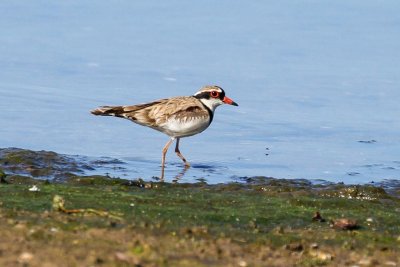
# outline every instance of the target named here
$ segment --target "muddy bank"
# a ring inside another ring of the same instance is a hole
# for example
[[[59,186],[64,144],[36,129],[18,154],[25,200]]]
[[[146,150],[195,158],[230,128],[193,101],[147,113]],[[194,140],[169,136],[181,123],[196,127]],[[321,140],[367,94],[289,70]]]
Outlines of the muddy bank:
[[[47,180],[37,179],[29,174],[16,174],[6,168],[1,172],[0,197],[0,266],[222,266],[394,266],[400,264],[400,203],[398,189],[392,187],[390,192],[383,187],[367,185],[349,185],[326,183],[315,183],[305,180],[289,180],[260,177],[243,178],[241,182],[225,184],[209,185],[205,183],[185,184],[174,184],[137,180],[115,179],[105,176],[84,176],[70,172],[61,180]],[[25,165],[18,161],[20,167]],[[9,159],[7,165],[12,166]],[[55,195],[58,202],[54,203]]]
[[[98,170],[117,169],[123,169],[124,164],[121,160],[104,157],[93,159],[84,156],[59,154],[51,151],[35,151],[17,148],[0,148],[0,168],[6,173],[14,175],[27,175],[39,179],[45,179],[59,181],[63,181],[69,177],[75,175],[83,175]]]

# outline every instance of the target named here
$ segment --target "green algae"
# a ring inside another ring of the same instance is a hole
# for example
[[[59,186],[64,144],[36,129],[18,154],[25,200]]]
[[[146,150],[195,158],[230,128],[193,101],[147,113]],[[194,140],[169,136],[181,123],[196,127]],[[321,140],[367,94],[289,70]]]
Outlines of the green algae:
[[[137,262],[151,263],[155,266],[207,266],[211,263],[217,266],[237,266],[241,264],[226,259],[244,260],[252,266],[262,266],[263,261],[282,256],[283,263],[266,266],[320,266],[325,265],[344,266],[350,263],[354,264],[365,255],[371,255],[376,260],[390,259],[394,262],[399,261],[400,249],[400,202],[398,190],[386,191],[383,187],[369,185],[315,184],[306,180],[275,179],[270,177],[248,177],[241,182],[211,185],[205,183],[185,184],[120,179],[106,176],[82,176],[69,173],[69,165],[64,171],[62,161],[51,162],[58,157],[51,153],[39,153],[40,164],[28,161],[36,154],[8,152],[9,157],[2,158],[0,162],[5,171],[0,169],[0,233],[5,234],[16,227],[14,234],[18,235],[19,228],[27,228],[24,238],[29,242],[62,244],[60,250],[73,249],[64,243],[64,239],[82,244],[82,248],[102,249],[103,253],[112,249],[119,243],[115,236],[141,236],[139,241],[124,243],[124,253],[114,257],[131,267]],[[62,180],[35,180],[32,173],[12,174],[11,169],[18,167],[26,168],[30,164],[36,164],[34,168],[55,171],[64,175]],[[104,211],[104,214],[118,214],[122,220],[94,214],[65,214],[52,210],[52,200],[56,194],[64,198],[66,209]],[[357,221],[358,228],[352,231],[333,229],[331,223],[341,217]],[[99,256],[88,265],[98,266],[97,261],[105,261],[111,266],[118,266],[113,258]],[[92,244],[76,234],[84,236],[92,231],[99,232]],[[324,220],[312,221],[313,216],[318,210]],[[177,252],[168,246],[172,243],[183,246]],[[58,237],[48,229],[56,229],[62,237]],[[46,160],[48,154],[49,165],[41,166]],[[8,245],[14,244],[10,236]],[[22,155],[30,157],[23,160]],[[32,190],[33,185],[39,189]],[[151,238],[158,239],[154,243]]]
[[[326,196],[336,197],[350,199],[370,200],[389,199],[390,197],[388,193],[382,188],[374,186],[368,185],[353,185],[349,186],[343,185],[334,185],[329,188],[322,189],[320,193],[321,195]]]
[[[116,229],[113,231],[129,231],[139,232],[162,239],[171,236],[185,242],[192,240],[212,240],[216,242],[227,239],[239,246],[249,246],[257,250],[266,247],[279,251],[283,249],[293,253],[300,251],[309,251],[309,247],[314,243],[335,254],[348,252],[363,254],[375,251],[386,251],[390,254],[399,253],[398,236],[400,232],[399,200],[378,190],[383,199],[355,198],[343,198],[340,194],[344,187],[336,189],[338,194],[326,194],[302,187],[288,191],[270,190],[259,190],[251,185],[241,184],[223,185],[191,184],[146,183],[142,181],[133,182],[101,176],[81,177],[75,176],[63,183],[54,183],[42,181],[36,184],[40,191],[30,192],[31,180],[9,180],[9,184],[0,184],[0,211],[3,217],[26,223],[31,226],[40,225],[46,228],[54,228],[62,230],[65,234],[94,229]],[[57,194],[64,198],[69,209],[96,209],[121,215],[123,221],[119,221],[94,215],[70,215],[54,213],[51,208],[52,199]],[[338,218],[350,218],[359,221],[360,228],[355,231],[344,231],[332,229],[329,222]],[[328,263],[312,256],[303,256],[300,266],[315,266]],[[37,241],[49,239],[49,233],[42,229],[29,237]],[[131,253],[140,258],[146,258],[142,245],[132,246]],[[312,215],[318,210],[327,222],[312,222]],[[300,190],[302,194],[296,194]]]
[[[37,151],[15,148],[0,148],[0,168],[13,174],[26,175],[43,178],[44,177],[54,178],[59,177],[63,177],[71,173],[83,173],[84,169],[91,168],[82,163],[77,161],[73,158],[68,156],[59,154],[51,151]]]
[[[214,186],[197,184],[192,186],[186,185],[159,183],[153,183],[146,187],[146,183],[137,183],[133,186],[127,186],[127,180],[93,177],[75,177],[63,184],[47,183],[43,182],[39,184],[40,192],[28,192],[32,180],[28,180],[25,185],[22,180],[0,186],[0,199],[3,209],[11,209],[33,212],[42,212],[51,210],[51,200],[55,194],[63,196],[71,207],[78,209],[90,208],[106,210],[121,213],[124,219],[131,224],[159,230],[163,232],[182,232],[181,228],[206,227],[208,234],[230,236],[251,242],[261,240],[273,245],[272,239],[279,245],[289,240],[280,236],[270,239],[276,228],[290,229],[289,233],[310,228],[320,231],[331,231],[328,223],[314,223],[311,219],[315,211],[320,211],[323,217],[328,221],[335,218],[349,217],[359,221],[362,228],[362,233],[374,233],[378,236],[392,235],[400,232],[400,218],[397,213],[400,205],[397,199],[384,195],[386,202],[375,201],[363,199],[348,199],[340,197],[340,193],[329,195],[317,196],[312,192],[301,196],[271,193],[251,189],[243,185],[241,190],[236,187],[229,189],[226,185]],[[368,218],[373,218],[370,224],[365,223]]]

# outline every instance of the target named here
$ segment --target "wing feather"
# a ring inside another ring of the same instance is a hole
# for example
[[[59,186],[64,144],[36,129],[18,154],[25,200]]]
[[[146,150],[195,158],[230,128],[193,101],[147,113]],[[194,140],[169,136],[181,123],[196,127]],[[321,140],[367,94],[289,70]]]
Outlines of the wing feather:
[[[125,118],[135,122],[139,124],[151,127],[156,128],[168,121],[169,119],[182,120],[203,119],[210,115],[199,100],[193,97],[175,97],[173,98],[159,100],[148,103],[128,106],[104,106],[92,111],[92,114],[106,116],[113,116]]]

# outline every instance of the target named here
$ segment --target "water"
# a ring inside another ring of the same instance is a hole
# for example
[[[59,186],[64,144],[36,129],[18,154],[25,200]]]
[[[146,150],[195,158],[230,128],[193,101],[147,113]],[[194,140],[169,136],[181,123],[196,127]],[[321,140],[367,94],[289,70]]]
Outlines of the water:
[[[400,178],[400,89],[399,63],[400,59],[400,1],[314,1],[308,0],[294,1],[119,1],[111,4],[107,1],[5,1],[0,2],[0,105],[2,112],[0,119],[0,147],[18,147],[94,157],[112,157],[126,161],[128,168],[117,176],[150,178],[159,175],[162,148],[169,138],[162,134],[117,118],[94,117],[88,111],[100,105],[134,104],[171,96],[191,95],[204,84],[218,84],[226,90],[228,96],[239,103],[239,107],[225,106],[218,108],[212,126],[201,134],[181,141],[181,151],[194,166],[182,175],[183,166],[171,150],[167,157],[167,181],[179,176],[182,181],[206,180],[211,183],[230,181],[243,176],[261,175],[285,178],[323,179],[348,183],[363,183]]]

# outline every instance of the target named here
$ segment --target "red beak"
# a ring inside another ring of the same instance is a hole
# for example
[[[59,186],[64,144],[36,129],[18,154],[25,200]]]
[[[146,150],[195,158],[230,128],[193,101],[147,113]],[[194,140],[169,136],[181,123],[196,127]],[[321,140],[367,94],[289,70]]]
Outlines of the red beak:
[[[238,104],[231,99],[225,96],[223,100],[222,101],[227,104],[235,106],[238,106]]]

